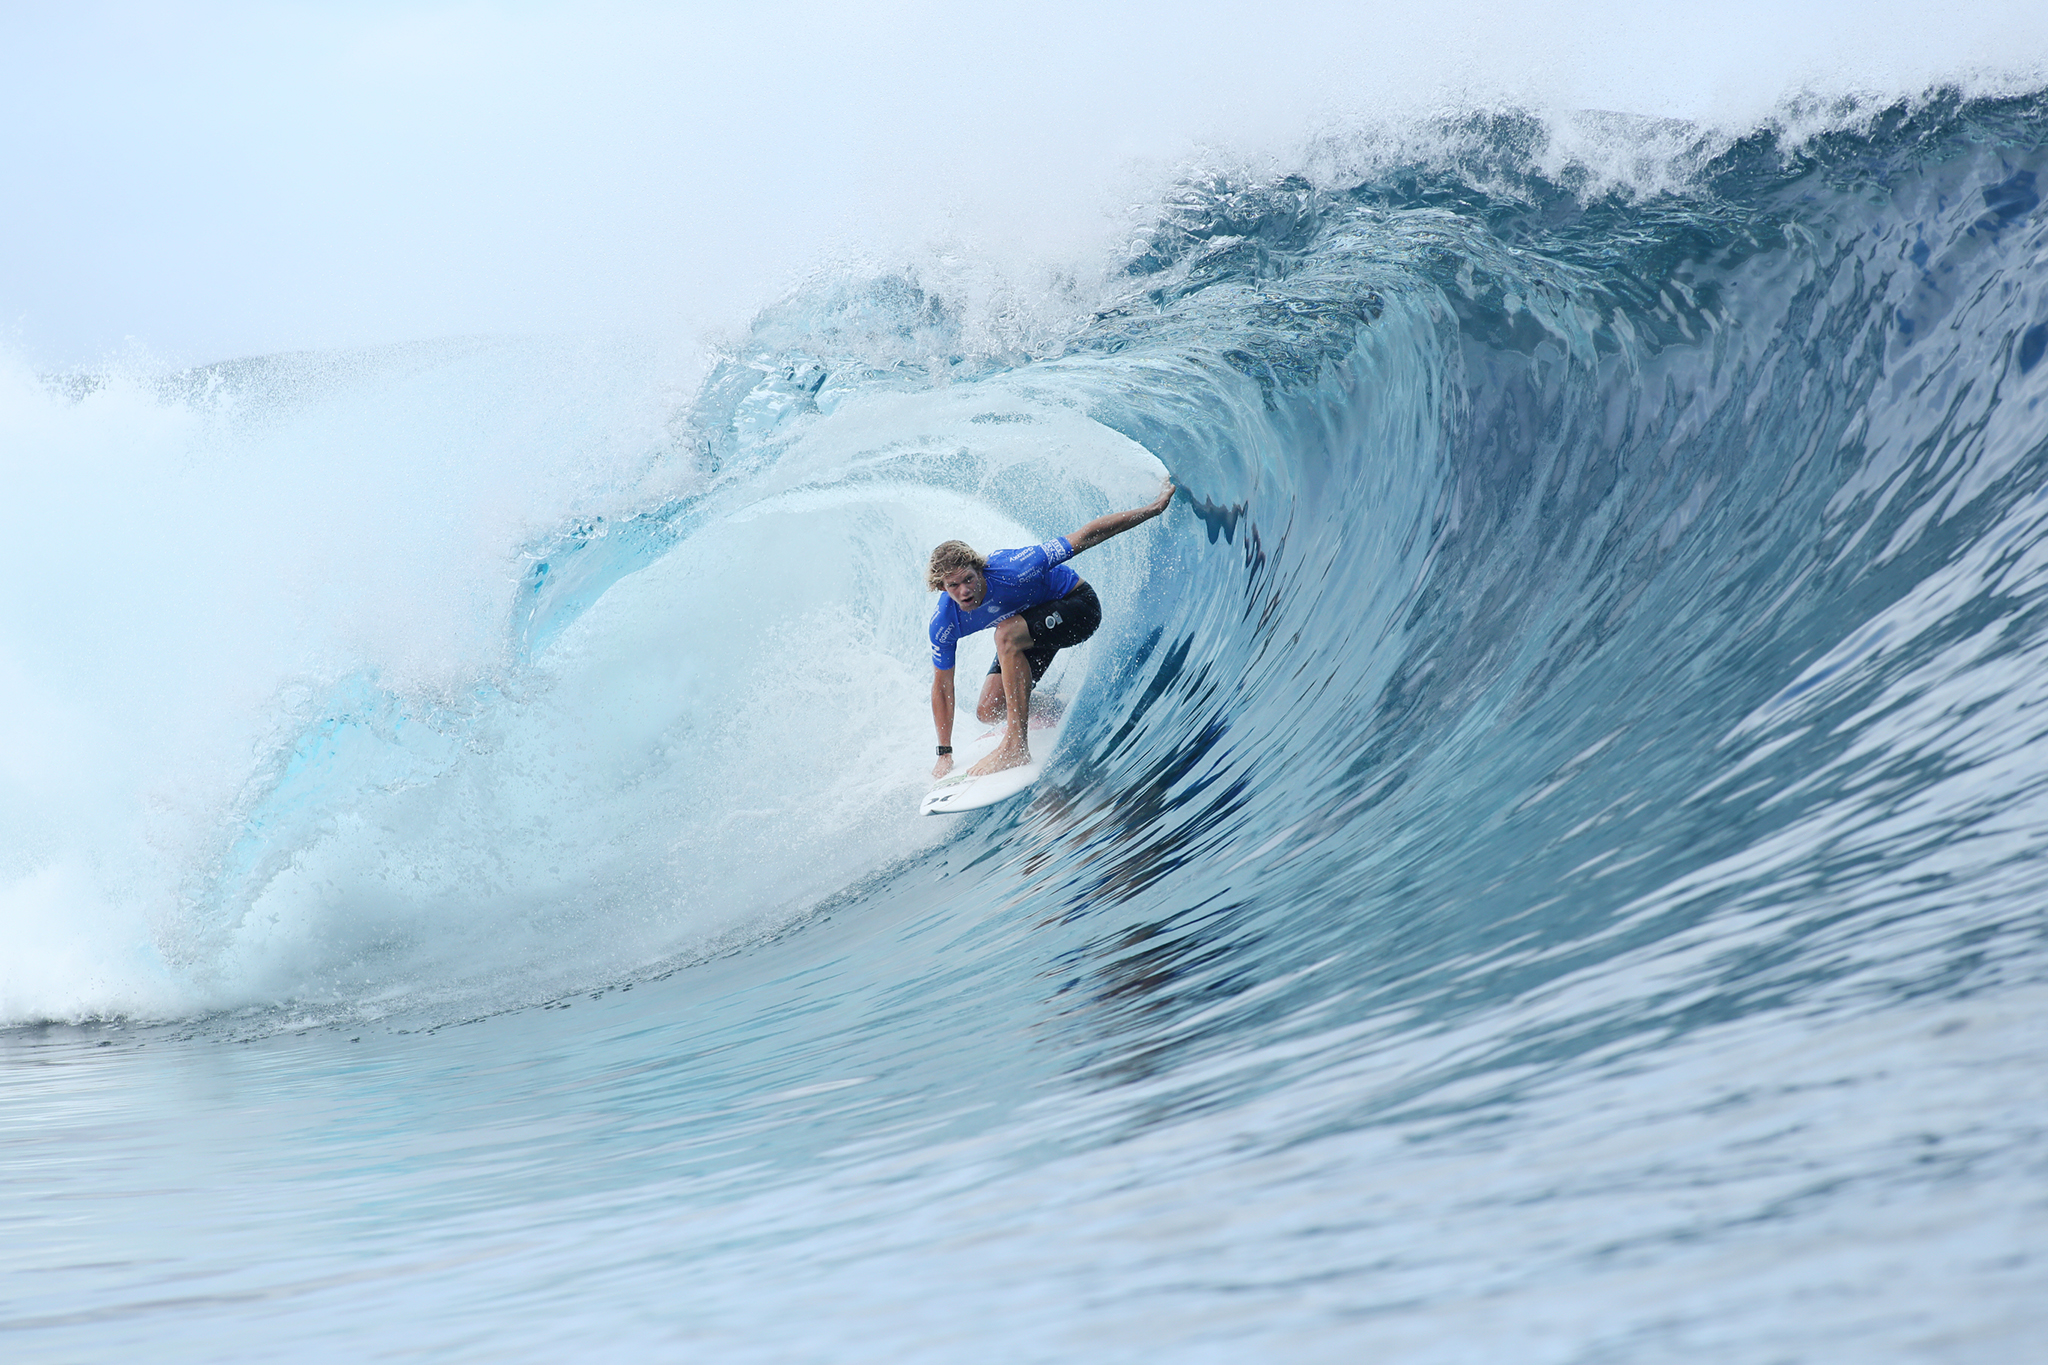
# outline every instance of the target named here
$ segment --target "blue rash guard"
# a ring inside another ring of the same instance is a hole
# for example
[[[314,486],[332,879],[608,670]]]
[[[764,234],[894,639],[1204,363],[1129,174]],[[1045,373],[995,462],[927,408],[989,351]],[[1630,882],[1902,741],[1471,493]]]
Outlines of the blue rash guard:
[[[971,611],[962,611],[950,595],[942,595],[929,627],[934,669],[954,669],[956,641],[1028,608],[1066,596],[1080,583],[1079,575],[1064,563],[1075,552],[1065,536],[1035,546],[997,551],[988,557],[985,573],[986,594],[981,605]]]

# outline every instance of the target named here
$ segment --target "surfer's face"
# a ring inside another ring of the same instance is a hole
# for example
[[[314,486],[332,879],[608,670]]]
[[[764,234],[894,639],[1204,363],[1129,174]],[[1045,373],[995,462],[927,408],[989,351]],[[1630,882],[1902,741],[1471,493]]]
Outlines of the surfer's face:
[[[963,609],[971,610],[979,606],[985,594],[985,580],[982,573],[970,566],[949,571],[941,580],[944,591]]]

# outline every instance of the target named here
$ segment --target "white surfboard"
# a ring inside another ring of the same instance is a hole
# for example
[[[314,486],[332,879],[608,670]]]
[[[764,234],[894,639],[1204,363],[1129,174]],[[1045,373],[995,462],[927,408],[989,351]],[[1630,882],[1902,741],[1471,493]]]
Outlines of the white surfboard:
[[[996,748],[1003,733],[1002,726],[993,727],[969,743],[956,749],[954,771],[936,784],[919,805],[921,815],[961,813],[990,806],[1025,791],[1037,781],[1055,747],[1063,726],[1065,709],[1051,716],[1033,715],[1029,733],[1030,763],[981,777],[968,777],[968,769]]]

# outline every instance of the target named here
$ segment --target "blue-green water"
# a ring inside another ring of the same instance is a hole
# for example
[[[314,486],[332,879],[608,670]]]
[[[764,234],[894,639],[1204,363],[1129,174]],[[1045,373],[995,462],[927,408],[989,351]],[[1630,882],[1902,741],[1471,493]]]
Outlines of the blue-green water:
[[[258,742],[154,818],[150,856],[124,862],[20,795],[6,862],[16,957],[6,980],[0,1339],[11,1359],[2018,1361],[2048,1330],[2048,362],[2048,110],[2040,100],[1932,102],[1791,149],[1769,134],[1702,149],[1684,190],[1611,194],[1543,165],[1537,124],[1475,120],[1434,156],[1330,180],[1188,184],[1102,304],[1050,341],[989,346],[941,296],[903,277],[808,293],[775,309],[652,440],[666,483],[539,536],[499,596],[508,642],[456,681],[427,686],[332,655],[252,703]],[[1020,544],[1145,498],[1164,466],[1185,490],[1164,519],[1082,558],[1109,620],[1056,681],[1074,711],[1047,778],[1031,799],[949,822],[912,815],[928,761],[920,562],[937,538]],[[210,415],[179,440],[285,451],[394,402],[434,411],[531,388],[531,351],[478,344],[381,364],[260,361],[166,381],[148,403]],[[56,432],[115,400],[81,383],[47,398]]]

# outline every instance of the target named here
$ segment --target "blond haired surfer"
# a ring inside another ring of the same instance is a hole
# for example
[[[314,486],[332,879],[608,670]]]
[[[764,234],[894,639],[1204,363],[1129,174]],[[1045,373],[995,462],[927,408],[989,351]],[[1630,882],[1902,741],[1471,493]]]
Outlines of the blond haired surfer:
[[[984,557],[960,540],[947,541],[935,548],[928,563],[927,586],[943,594],[929,626],[934,674],[930,698],[938,742],[933,778],[943,778],[952,770],[952,728],[956,705],[954,674],[956,643],[964,636],[993,627],[997,653],[975,712],[985,724],[1003,718],[1006,731],[997,749],[969,770],[976,777],[1029,763],[1028,718],[1030,694],[1058,651],[1090,638],[1101,622],[1101,607],[1094,591],[1065,561],[1164,512],[1176,488],[1169,480],[1153,504],[1096,518],[1070,534],[1034,546],[1002,550]]]

